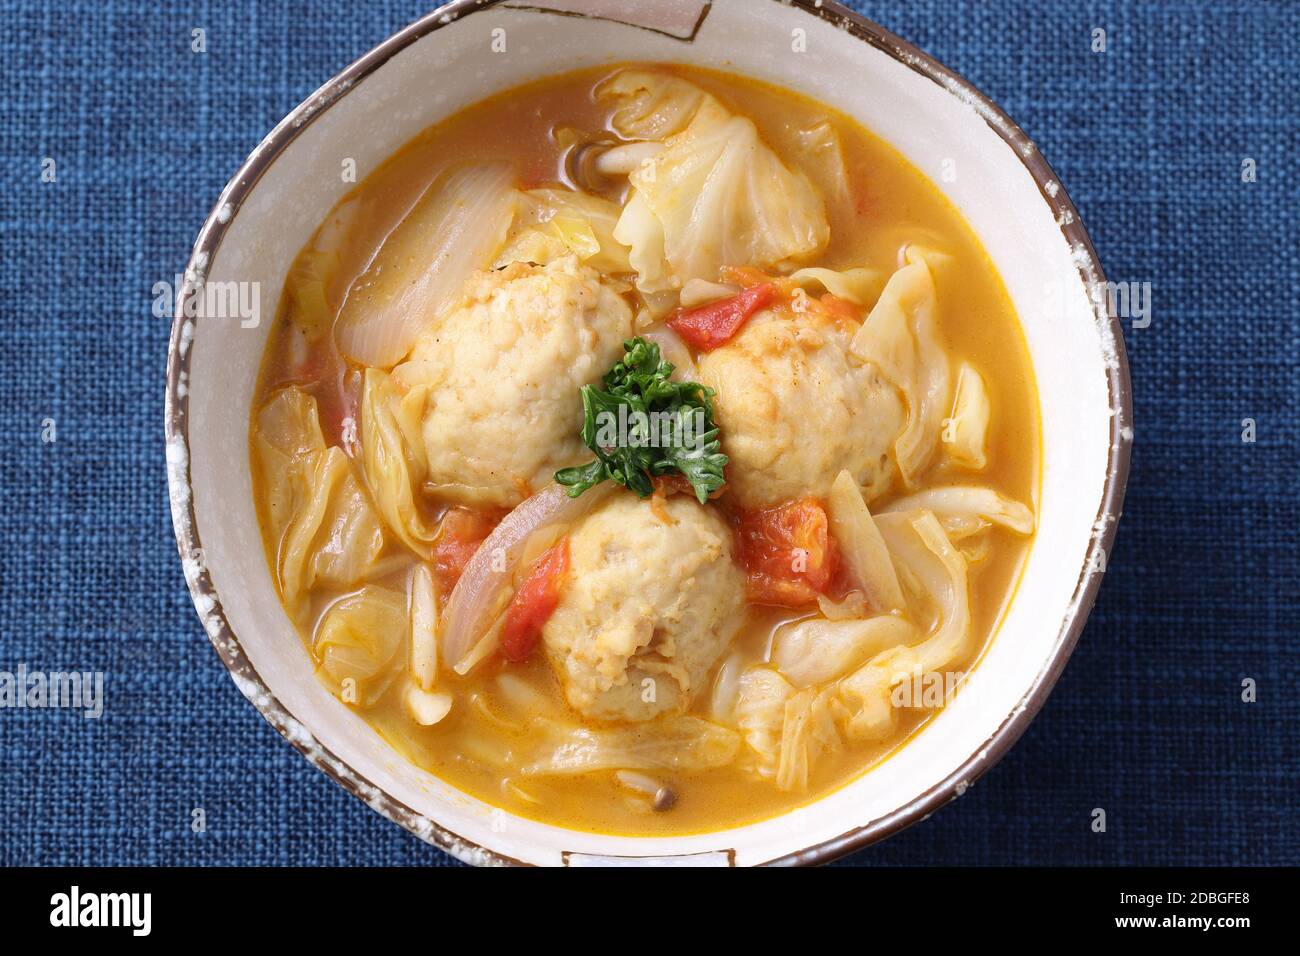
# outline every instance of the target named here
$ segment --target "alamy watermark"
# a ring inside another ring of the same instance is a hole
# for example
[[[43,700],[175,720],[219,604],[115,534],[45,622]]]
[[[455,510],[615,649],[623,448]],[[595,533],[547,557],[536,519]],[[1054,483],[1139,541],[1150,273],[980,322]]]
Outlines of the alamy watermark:
[[[1152,325],[1152,284],[1148,281],[1091,281],[1085,287],[1088,299],[1094,310],[1100,310],[1113,319],[1127,319],[1133,329],[1146,329]],[[1044,302],[1049,314],[1057,317],[1066,315],[1069,297],[1077,286],[1051,282],[1044,287]]]
[[[655,411],[649,413],[630,409],[626,404],[620,404],[617,413],[604,409],[595,415],[596,443],[600,448],[695,448],[707,433],[705,411],[700,407],[684,412]]]
[[[958,688],[967,677],[966,671],[929,671],[925,672],[907,672],[891,690],[890,699],[892,706],[899,709],[935,709],[945,707],[952,703]]]
[[[177,290],[186,289],[186,294],[179,304],[181,314],[188,318],[214,318],[237,319],[242,328],[257,328],[261,320],[261,283],[257,281],[198,281],[185,285],[184,276],[176,274],[171,282],[161,280],[153,284],[151,291],[153,298],[152,313],[157,318],[173,318],[177,307]]]
[[[26,664],[19,664],[15,671],[0,671],[0,709],[64,709],[81,710],[84,718],[94,719],[102,716],[104,701],[104,673],[99,671],[81,672],[49,672],[27,669]]]
[[[1135,281],[1121,282],[1106,281],[1089,283],[1089,296],[1095,307],[1104,308],[1107,315],[1114,319],[1124,318],[1131,320],[1131,324],[1134,329],[1145,329],[1151,325],[1152,307],[1152,286],[1150,282],[1139,282]]]
[[[148,936],[151,931],[152,894],[148,892],[83,892],[78,885],[72,885],[68,891],[53,894],[50,899],[49,925],[56,928],[99,927],[114,927],[129,928],[135,937]]]

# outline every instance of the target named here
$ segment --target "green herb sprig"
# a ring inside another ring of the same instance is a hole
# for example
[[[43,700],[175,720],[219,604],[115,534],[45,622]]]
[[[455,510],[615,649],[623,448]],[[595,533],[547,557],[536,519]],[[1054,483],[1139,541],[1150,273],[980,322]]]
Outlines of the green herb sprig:
[[[587,385],[580,388],[584,417],[581,435],[584,444],[596,454],[596,459],[588,464],[557,470],[554,478],[574,498],[605,480],[612,480],[647,498],[654,492],[653,478],[676,471],[687,479],[701,504],[726,483],[723,471],[729,459],[721,451],[719,431],[713,419],[713,390],[695,382],[676,382],[669,380],[675,366],[662,358],[658,345],[638,337],[624,342],[625,356],[604,375],[601,387]]]

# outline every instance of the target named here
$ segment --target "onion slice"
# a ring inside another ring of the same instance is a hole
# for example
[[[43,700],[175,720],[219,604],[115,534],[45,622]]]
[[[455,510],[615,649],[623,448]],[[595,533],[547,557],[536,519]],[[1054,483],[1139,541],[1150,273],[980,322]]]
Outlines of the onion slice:
[[[949,524],[959,524],[962,519],[981,518],[1004,527],[1019,535],[1028,535],[1034,533],[1036,522],[1033,511],[1024,504],[1004,496],[990,488],[981,486],[941,486],[926,489],[896,500],[881,510],[882,514],[922,510],[932,511],[947,530]]]
[[[463,168],[435,181],[379,249],[369,269],[353,283],[334,328],[340,352],[361,365],[386,368],[403,359],[421,332],[455,304],[465,281],[475,270],[490,266],[513,221],[518,193],[513,188],[513,170],[503,163]]]
[[[828,501],[828,510],[832,535],[844,556],[855,583],[864,589],[872,605],[883,614],[906,612],[907,606],[890,553],[856,482],[847,470],[842,470],[833,484]]]
[[[528,540],[537,531],[576,521],[599,503],[614,487],[614,482],[604,482],[571,499],[561,485],[553,484],[528,498],[506,516],[480,546],[465,568],[450,596],[444,613],[445,625],[441,632],[443,658],[459,672],[461,664],[488,633],[503,609],[503,599]]]

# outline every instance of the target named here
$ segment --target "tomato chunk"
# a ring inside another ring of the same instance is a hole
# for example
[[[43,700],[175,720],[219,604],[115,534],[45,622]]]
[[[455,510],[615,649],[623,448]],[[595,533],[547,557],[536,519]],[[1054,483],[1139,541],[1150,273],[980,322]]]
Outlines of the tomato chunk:
[[[531,654],[537,643],[544,625],[558,605],[569,564],[568,541],[566,537],[553,546],[538,559],[516,592],[506,612],[500,640],[500,649],[503,657],[510,662],[521,662]]]
[[[443,518],[440,534],[433,548],[433,572],[444,600],[450,595],[466,566],[483,542],[492,532],[503,516],[500,511],[482,511],[468,508],[456,507],[447,511]]]
[[[707,352],[719,347],[732,339],[752,315],[772,302],[778,293],[774,283],[765,283],[747,288],[731,297],[691,309],[678,311],[667,323],[687,343],[698,350]]]
[[[792,607],[800,607],[815,603],[819,594],[831,594],[836,587],[840,576],[840,556],[829,531],[829,522],[822,504],[814,498],[806,497],[775,508],[742,513],[737,516],[736,529],[741,562],[746,571],[748,596],[751,603]]]
[[[848,332],[856,331],[862,320],[862,315],[858,308],[851,303],[832,294],[826,293],[816,300],[818,308],[829,317],[842,329]]]

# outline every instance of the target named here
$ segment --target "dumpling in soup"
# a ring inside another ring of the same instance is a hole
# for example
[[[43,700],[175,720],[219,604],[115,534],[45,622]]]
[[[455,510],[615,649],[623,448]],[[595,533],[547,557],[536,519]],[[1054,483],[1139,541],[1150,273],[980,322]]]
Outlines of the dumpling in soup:
[[[768,507],[804,496],[826,497],[839,472],[846,469],[870,497],[887,487],[895,470],[889,453],[906,417],[897,393],[871,365],[861,365],[848,356],[849,334],[821,313],[766,310],[753,317],[734,340],[703,356],[698,366],[703,383],[715,389],[716,418],[727,439],[729,494],[745,510]]]
[[[569,537],[570,570],[565,591],[541,633],[545,649],[571,706],[584,715],[609,720],[647,720],[661,713],[684,711],[735,632],[744,603],[744,577],[733,561],[731,531],[714,509],[702,506],[687,494],[651,502],[620,493],[589,515]]]
[[[622,344],[634,331],[630,306],[600,274],[567,256],[545,266],[517,262],[495,272],[480,273],[469,281],[462,303],[416,342],[408,361],[393,371],[402,387],[430,386],[422,413],[424,450],[427,460],[425,489],[457,503],[511,507],[551,481],[555,470],[582,459],[585,451],[578,437],[582,415],[573,398],[581,385],[593,382],[622,354]]]

